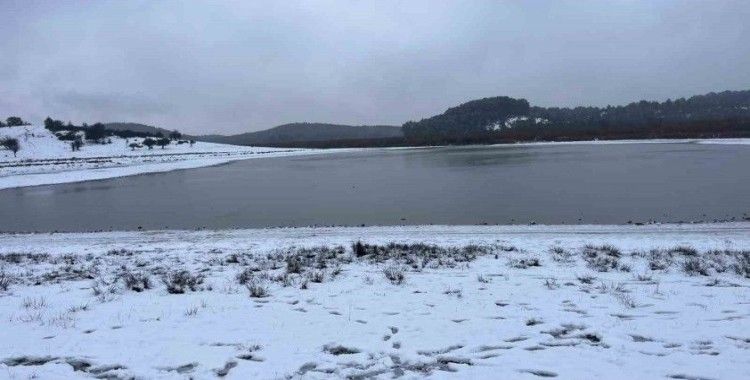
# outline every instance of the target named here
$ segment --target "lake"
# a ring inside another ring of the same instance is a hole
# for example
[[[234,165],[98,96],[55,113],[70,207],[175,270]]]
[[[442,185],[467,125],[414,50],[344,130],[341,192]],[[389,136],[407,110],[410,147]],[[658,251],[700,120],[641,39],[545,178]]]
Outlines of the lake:
[[[78,183],[0,190],[0,231],[80,231],[99,230],[227,228],[324,225],[473,224],[616,224],[653,221],[666,222],[744,219],[750,212],[750,147],[737,145],[643,144],[448,147],[420,149],[376,150],[294,157],[253,159],[212,167]]]

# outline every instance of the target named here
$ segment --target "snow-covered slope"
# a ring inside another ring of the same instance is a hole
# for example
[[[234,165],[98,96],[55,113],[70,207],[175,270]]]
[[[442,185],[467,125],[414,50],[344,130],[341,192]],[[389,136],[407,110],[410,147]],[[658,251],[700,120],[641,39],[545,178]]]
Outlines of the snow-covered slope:
[[[316,153],[322,151],[306,149],[287,149],[239,146],[215,143],[197,142],[193,145],[172,143],[164,148],[156,147],[149,149],[145,147],[133,149],[128,146],[132,143],[139,143],[144,139],[138,138],[125,139],[117,137],[109,137],[106,144],[87,143],[78,151],[72,151],[69,141],[61,141],[51,132],[40,126],[0,127],[0,138],[18,138],[21,148],[15,157],[10,150],[0,150],[0,189],[25,186],[93,180],[145,173],[214,165],[230,161],[261,157]]]
[[[36,126],[21,126],[0,128],[0,137],[14,137],[18,139],[21,145],[21,150],[17,153],[17,157],[13,156],[12,152],[4,150],[0,152],[0,162],[17,162],[26,160],[62,159],[104,157],[117,157],[124,156],[128,157],[157,156],[168,154],[229,152],[254,152],[261,151],[268,152],[277,151],[282,149],[250,147],[212,143],[198,142],[193,146],[186,144],[177,145],[173,143],[163,149],[157,146],[151,149],[145,147],[134,150],[127,146],[131,143],[140,143],[144,139],[140,138],[125,139],[114,136],[107,138],[112,143],[105,144],[87,143],[78,151],[72,152],[69,141],[61,141],[54,134],[42,127]]]

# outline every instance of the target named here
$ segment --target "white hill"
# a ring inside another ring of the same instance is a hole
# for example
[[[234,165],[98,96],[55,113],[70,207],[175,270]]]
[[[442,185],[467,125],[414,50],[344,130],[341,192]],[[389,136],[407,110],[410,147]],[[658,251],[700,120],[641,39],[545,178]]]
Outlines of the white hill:
[[[202,142],[178,144],[174,142],[163,148],[156,146],[151,149],[144,147],[134,149],[128,146],[132,143],[141,143],[143,138],[126,139],[114,136],[106,138],[104,144],[88,142],[78,151],[72,151],[69,141],[61,141],[50,131],[40,126],[0,127],[0,138],[17,138],[20,144],[20,149],[15,156],[12,151],[0,149],[0,189],[17,187],[101,179],[152,172],[158,172],[214,165],[249,158],[311,153],[316,151],[307,149],[288,149],[241,146]]]

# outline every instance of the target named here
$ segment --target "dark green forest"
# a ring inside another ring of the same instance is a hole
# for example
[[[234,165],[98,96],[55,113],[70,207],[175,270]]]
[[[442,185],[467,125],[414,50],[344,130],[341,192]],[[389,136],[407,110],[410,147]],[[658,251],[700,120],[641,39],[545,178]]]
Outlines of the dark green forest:
[[[491,143],[525,141],[561,141],[591,139],[701,138],[720,137],[750,137],[750,91],[726,91],[661,102],[645,101],[636,102],[623,106],[561,108],[530,106],[526,99],[515,99],[503,96],[474,100],[449,109],[442,114],[415,122],[411,121],[403,125],[405,140],[410,144],[450,144]]]

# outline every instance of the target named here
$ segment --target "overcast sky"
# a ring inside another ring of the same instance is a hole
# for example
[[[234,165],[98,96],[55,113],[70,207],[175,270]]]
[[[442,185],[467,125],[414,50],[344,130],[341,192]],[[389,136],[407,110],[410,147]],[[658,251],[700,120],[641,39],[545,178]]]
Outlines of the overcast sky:
[[[192,133],[236,133],[264,129],[287,122],[306,121],[352,124],[395,124],[430,116],[467,100],[498,95],[527,98],[533,105],[562,106],[622,104],[641,99],[659,100],[728,89],[750,89],[750,3],[746,1],[467,1],[236,1],[58,1],[0,0],[0,117],[18,115],[37,123],[47,116],[75,122],[134,121]]]

